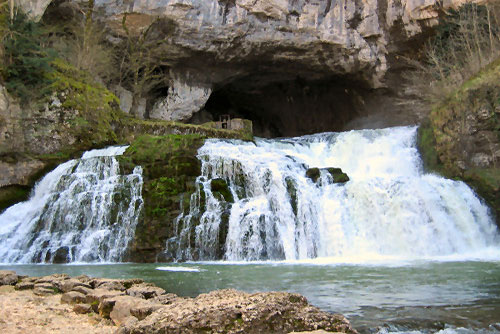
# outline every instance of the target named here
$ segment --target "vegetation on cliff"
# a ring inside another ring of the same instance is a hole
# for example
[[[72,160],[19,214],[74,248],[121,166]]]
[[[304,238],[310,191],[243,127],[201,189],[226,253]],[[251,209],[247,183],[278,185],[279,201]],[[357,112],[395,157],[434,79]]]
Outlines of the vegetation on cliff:
[[[181,212],[183,206],[189,207],[190,194],[196,190],[195,179],[200,173],[200,162],[196,157],[198,148],[203,145],[206,136],[197,134],[176,135],[175,134],[160,136],[144,135],[139,137],[132,143],[123,156],[119,157],[120,164],[125,172],[130,172],[135,166],[142,165],[144,181],[143,189],[144,207],[143,216],[136,228],[135,237],[132,247],[133,261],[146,262],[153,262],[158,260],[157,255],[165,248],[166,240],[175,234],[173,223],[175,219]]]
[[[491,5],[483,6],[467,4],[447,18],[438,31],[438,35],[427,47],[427,63],[421,66],[419,90],[428,103],[431,112],[419,130],[419,145],[424,162],[424,167],[449,177],[465,181],[488,203],[497,216],[497,222],[500,222],[500,33],[497,22],[500,17],[500,8]],[[429,83],[428,77],[434,78]]]

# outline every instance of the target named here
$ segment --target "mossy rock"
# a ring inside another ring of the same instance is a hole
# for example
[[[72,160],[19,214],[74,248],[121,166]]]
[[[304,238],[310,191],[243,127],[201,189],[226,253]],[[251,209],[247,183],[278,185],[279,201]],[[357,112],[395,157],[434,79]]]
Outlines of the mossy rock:
[[[292,209],[293,213],[297,216],[298,211],[297,190],[296,185],[292,178],[290,177],[286,177],[285,180],[287,192],[290,198],[290,202]]]
[[[214,179],[212,179],[210,183],[212,192],[215,195],[219,194],[221,195],[223,200],[229,203],[234,203],[234,199],[232,194],[227,183],[224,179],[218,178]]]
[[[205,136],[199,134],[181,135],[171,135],[158,136],[143,135],[134,140],[124,154],[118,157],[123,173],[129,173],[138,165],[142,166],[144,182],[142,195],[144,200],[144,212],[137,226],[129,260],[144,262],[154,262],[159,254],[164,251],[167,240],[175,235],[174,220],[181,212],[181,207],[189,207],[190,195],[197,190],[195,179],[201,172],[201,164],[196,157],[198,149],[204,144]]]
[[[490,165],[479,165],[471,159],[477,154],[489,154],[491,159],[495,159],[493,152],[499,147],[500,143],[500,57],[470,79],[440,103],[433,106],[429,117],[421,125],[418,132],[418,145],[425,171],[436,172],[446,177],[464,181],[476,191],[478,195],[482,197],[496,215],[497,225],[500,226],[500,210],[499,187],[500,171],[494,162]]]
[[[500,227],[500,168],[474,168],[466,171],[463,176],[462,179],[476,190],[476,191],[490,206],[496,216],[498,226]]]
[[[31,187],[27,186],[12,185],[10,186],[0,187],[0,213],[10,206],[22,201],[26,201],[29,197],[31,189]]]
[[[330,167],[328,168],[309,168],[306,172],[306,176],[312,180],[315,184],[320,178],[322,169],[324,172],[325,170],[332,176],[334,184],[335,183],[344,183],[349,181],[349,178],[346,173],[345,173],[339,168]]]
[[[330,167],[332,168],[327,168],[327,170],[330,174],[332,176],[334,184],[335,183],[344,183],[349,181],[350,180],[347,174],[343,172],[341,168],[334,168]]]
[[[123,115],[119,108],[119,99],[112,93],[103,86],[93,80],[89,73],[77,69],[59,58],[50,63],[55,70],[47,74],[48,78],[52,83],[50,88],[55,94],[60,103],[53,105],[50,97],[46,102],[49,104],[49,108],[57,110],[65,119],[62,123],[66,125],[69,132],[75,137],[76,141],[72,146],[80,150],[85,150],[94,147],[100,147],[118,143],[118,138],[113,129],[112,123]]]
[[[306,172],[306,177],[307,177],[313,181],[315,184],[317,181],[320,177],[320,169],[318,168],[308,168]]]

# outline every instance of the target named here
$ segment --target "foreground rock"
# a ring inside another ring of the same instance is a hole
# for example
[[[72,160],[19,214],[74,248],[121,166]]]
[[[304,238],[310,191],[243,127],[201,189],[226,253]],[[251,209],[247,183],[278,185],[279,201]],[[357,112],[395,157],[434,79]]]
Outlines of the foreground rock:
[[[23,333],[18,328],[25,330],[30,326],[37,328],[47,323],[54,325],[45,328],[39,333],[111,333],[111,328],[119,334],[149,333],[284,333],[322,330],[330,332],[357,333],[351,326],[347,319],[341,315],[328,313],[308,304],[307,300],[301,295],[283,292],[271,292],[251,294],[230,289],[215,291],[192,298],[181,298],[149,283],[145,283],[139,279],[124,280],[104,279],[92,279],[86,276],[81,276],[72,278],[64,274],[58,274],[41,277],[21,277],[11,271],[0,271],[0,299],[2,303],[0,310],[0,329],[7,333]],[[23,307],[33,311],[33,319],[22,312]],[[89,329],[88,319],[92,319],[95,328]],[[30,304],[34,299],[38,300],[36,308]],[[5,292],[9,292],[9,302],[5,298]],[[41,305],[45,307],[42,313],[37,307]],[[70,323],[69,319],[75,319],[76,323]],[[109,327],[110,323],[121,327]],[[16,277],[16,283],[12,279],[8,277]],[[55,309],[58,315],[52,315]],[[24,323],[27,318],[31,323]]]
[[[287,333],[297,330],[314,330],[319,328],[331,331],[353,333],[355,332],[343,316],[326,313],[308,304],[307,300],[302,295],[280,292],[274,292],[250,294],[234,290],[219,290],[207,294],[203,294],[193,299],[188,299],[162,307],[141,322],[131,321],[121,327],[118,333],[122,334],[157,333],[165,333],[174,332],[182,327],[182,333],[198,333],[204,331],[219,333]]]
[[[0,286],[3,285],[15,285],[18,281],[19,278],[17,274],[13,271],[4,270],[0,270]]]

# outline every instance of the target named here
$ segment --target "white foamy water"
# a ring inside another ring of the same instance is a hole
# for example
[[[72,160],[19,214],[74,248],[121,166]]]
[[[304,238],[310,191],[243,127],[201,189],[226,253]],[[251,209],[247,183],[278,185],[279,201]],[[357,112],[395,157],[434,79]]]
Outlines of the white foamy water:
[[[279,260],[324,263],[365,263],[373,261],[387,262],[424,259],[441,261],[472,260],[500,260],[500,252],[497,229],[486,207],[466,184],[423,172],[422,165],[416,146],[416,127],[398,127],[378,130],[364,130],[339,133],[327,133],[288,139],[267,140],[257,139],[255,143],[225,140],[208,140],[198,153],[202,166],[202,176],[198,178],[200,191],[192,196],[189,214],[180,216],[176,222],[178,236],[169,241],[167,245],[174,258],[182,260],[213,260],[221,257],[229,261]],[[307,168],[340,167],[351,178],[346,184],[335,184],[326,170],[322,170],[320,179],[316,184],[306,176]],[[230,207],[212,194],[210,180],[222,177],[228,184],[235,201]]]
[[[186,267],[172,266],[160,266],[162,267],[158,267],[155,269],[161,271],[174,272],[201,272],[201,270],[197,268]]]
[[[129,175],[120,175],[118,162],[114,156],[123,154],[127,147],[121,146],[89,151],[83,154],[82,158],[69,161],[60,165],[41,180],[35,187],[29,200],[12,206],[0,215],[0,262],[9,263],[53,262],[113,262],[120,261],[134,233],[143,202],[141,197],[142,181],[142,170],[139,166]]]

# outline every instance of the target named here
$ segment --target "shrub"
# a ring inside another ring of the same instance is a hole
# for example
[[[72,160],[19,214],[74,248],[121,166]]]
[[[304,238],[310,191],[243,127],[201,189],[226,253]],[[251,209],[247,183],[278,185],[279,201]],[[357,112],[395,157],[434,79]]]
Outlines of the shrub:
[[[466,3],[457,10],[452,10],[446,13],[437,29],[436,36],[425,45],[422,61],[409,61],[414,70],[408,72],[409,85],[418,95],[431,104],[441,102],[452,92],[490,63],[500,56],[500,5],[492,2],[484,5],[480,5],[473,3]]]

